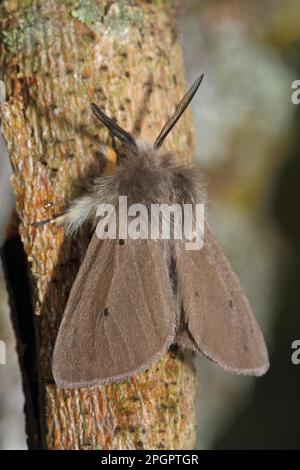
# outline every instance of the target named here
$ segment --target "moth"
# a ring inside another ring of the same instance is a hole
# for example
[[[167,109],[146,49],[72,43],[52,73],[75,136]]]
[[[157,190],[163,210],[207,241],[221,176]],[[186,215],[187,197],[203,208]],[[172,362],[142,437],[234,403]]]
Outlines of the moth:
[[[229,371],[237,374],[262,375],[267,371],[269,365],[268,356],[263,336],[237,278],[212,232],[209,224],[205,220],[204,245],[200,250],[187,250],[183,241],[172,238],[168,239],[100,239],[94,231],[82,264],[72,287],[57,337],[53,355],[53,376],[58,386],[63,388],[88,386],[123,381],[147,369],[161,357],[173,343],[185,348],[199,352]],[[121,145],[122,149],[114,175],[96,177],[89,192],[72,202],[65,215],[65,225],[69,233],[74,233],[87,223],[97,224],[97,207],[101,204],[111,204],[118,210],[118,196],[127,196],[129,204],[142,203],[148,207],[152,204],[196,204],[204,202],[205,198],[201,173],[196,164],[183,162],[176,153],[163,151],[162,146],[166,138],[194,96],[202,80],[203,74],[193,84],[161,131],[154,144],[137,141],[93,103],[92,108],[95,115]]]

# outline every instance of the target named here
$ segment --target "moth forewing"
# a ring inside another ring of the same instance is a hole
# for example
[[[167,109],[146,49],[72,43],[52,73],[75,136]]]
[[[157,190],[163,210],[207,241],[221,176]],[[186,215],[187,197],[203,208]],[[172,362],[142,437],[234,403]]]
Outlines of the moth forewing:
[[[269,361],[264,339],[253,313],[237,278],[223,252],[216,240],[208,223],[206,221],[204,246],[201,250],[191,252],[185,249],[184,243],[178,244],[176,261],[179,295],[183,305],[184,325],[191,345],[195,345],[200,352],[226,369],[234,373],[252,375],[263,375],[269,367]]]
[[[160,241],[138,240],[126,240],[121,244],[116,240],[99,240],[95,233],[72,288],[57,338],[53,358],[53,373],[56,383],[62,388],[88,386],[125,380],[151,366],[168,348],[174,340],[176,321],[175,315],[176,309],[164,253],[164,244]]]

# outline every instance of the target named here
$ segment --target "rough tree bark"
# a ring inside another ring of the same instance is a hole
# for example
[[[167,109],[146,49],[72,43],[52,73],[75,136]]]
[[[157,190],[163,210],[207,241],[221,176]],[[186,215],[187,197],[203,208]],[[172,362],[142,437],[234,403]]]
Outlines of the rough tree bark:
[[[195,374],[191,358],[183,352],[168,353],[148,371],[123,384],[64,391],[55,387],[51,373],[51,355],[57,331],[70,289],[86,247],[86,240],[65,240],[62,227],[50,224],[36,228],[30,223],[58,214],[74,194],[79,181],[92,174],[102,164],[97,153],[97,143],[109,140],[107,130],[97,127],[91,116],[90,104],[93,100],[129,130],[152,141],[185,91],[181,52],[177,37],[176,20],[177,11],[173,1],[117,1],[85,0],[77,1],[41,0],[31,1],[3,0],[0,5],[1,48],[0,53],[0,78],[5,82],[7,93],[6,100],[0,107],[1,128],[7,144],[14,171],[13,181],[21,240],[9,239],[3,254],[23,377],[26,405],[28,443],[30,448],[65,449],[176,449],[193,447],[195,435],[194,423]],[[188,111],[167,140],[166,146],[177,149],[187,160],[193,156],[193,138]],[[114,171],[106,167],[103,171]]]

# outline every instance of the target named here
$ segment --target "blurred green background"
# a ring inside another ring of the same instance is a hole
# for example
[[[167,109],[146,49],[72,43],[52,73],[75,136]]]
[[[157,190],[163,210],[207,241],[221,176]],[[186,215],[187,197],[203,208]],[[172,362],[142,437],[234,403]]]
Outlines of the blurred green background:
[[[298,297],[300,282],[300,226],[298,209],[300,202],[299,107],[291,103],[292,82],[300,78],[299,52],[300,40],[300,2],[296,0],[235,1],[231,0],[185,1],[182,20],[182,39],[189,82],[200,72],[205,72],[205,80],[193,108],[197,140],[197,155],[207,176],[210,211],[213,227],[245,289],[267,340],[271,363],[270,371],[262,379],[231,376],[205,360],[199,360],[198,448],[239,449],[267,449],[299,448],[298,426],[300,421],[300,368],[291,363],[292,341],[300,338],[300,301]]]
[[[267,339],[271,363],[270,371],[262,379],[232,376],[204,358],[197,358],[199,389],[197,402],[198,420],[198,449],[276,449],[299,448],[298,427],[300,420],[300,368],[291,363],[291,343],[300,337],[300,298],[297,293],[300,286],[300,224],[298,212],[300,204],[300,166],[299,143],[300,106],[291,103],[292,82],[300,78],[300,0],[199,0],[186,0],[181,3],[180,17],[181,37],[187,74],[187,83],[191,83],[200,73],[205,72],[205,78],[200,90],[192,105],[196,139],[196,154],[207,176],[210,217],[214,230],[240,279]],[[0,367],[0,449],[26,449],[24,432],[23,403],[20,380],[3,279],[0,276],[0,338],[7,343],[8,364]],[[2,154],[0,167],[1,231],[4,226],[11,200],[8,194]]]

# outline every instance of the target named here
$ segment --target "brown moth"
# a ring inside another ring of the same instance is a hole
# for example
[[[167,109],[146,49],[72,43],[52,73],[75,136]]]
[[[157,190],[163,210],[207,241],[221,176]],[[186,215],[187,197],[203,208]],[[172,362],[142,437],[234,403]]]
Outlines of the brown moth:
[[[182,240],[171,239],[101,239],[94,233],[70,294],[58,334],[53,355],[53,374],[58,387],[80,387],[122,381],[148,368],[164,354],[172,343],[201,353],[231,372],[239,374],[262,375],[269,367],[268,355],[262,334],[240,285],[225,256],[213,235],[209,225],[205,221],[204,246],[199,250],[186,250]],[[201,174],[196,164],[182,162],[177,155],[161,151],[161,147],[165,139],[192,99],[202,80],[202,76],[196,80],[164,127],[153,145],[138,142],[93,104],[92,109],[96,116],[123,145],[123,152],[115,173],[111,176],[103,176],[95,179],[91,191],[73,202],[65,214],[65,222],[68,233],[73,233],[87,223],[97,224],[97,206],[104,203],[111,204],[118,210],[118,196],[127,196],[129,204],[193,204],[204,203],[205,199]]]

